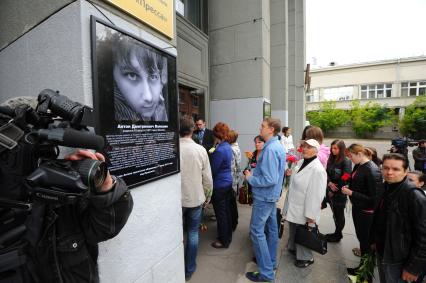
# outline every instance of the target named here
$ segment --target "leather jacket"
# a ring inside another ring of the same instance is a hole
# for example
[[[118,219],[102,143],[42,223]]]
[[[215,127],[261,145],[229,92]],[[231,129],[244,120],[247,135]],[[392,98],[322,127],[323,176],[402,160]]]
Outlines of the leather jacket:
[[[414,166],[415,170],[422,172],[426,171],[425,165],[426,163],[426,148],[421,147],[417,147],[419,148],[413,150],[413,158],[415,162]]]
[[[329,181],[333,183],[339,188],[339,191],[335,192],[328,187],[327,186],[327,191],[333,193],[332,200],[334,205],[345,205],[347,200],[346,195],[342,194],[340,190],[343,186],[347,184],[349,180],[347,181],[342,180],[342,176],[346,173],[350,174],[352,169],[351,162],[346,156],[341,162],[334,163],[329,159],[326,170],[327,174],[327,185]]]
[[[406,179],[392,194],[385,195],[381,198],[380,203],[386,199],[387,201],[386,206],[386,233],[382,239],[384,245],[383,258],[383,262],[390,263],[403,263],[405,270],[414,275],[418,275],[425,270],[426,264],[426,195],[422,190],[418,189]],[[380,204],[374,215],[373,221],[370,232],[370,243],[375,244],[377,238],[378,228],[377,230],[379,216],[382,205]]]
[[[383,182],[382,175],[380,170],[374,162],[369,161],[361,165],[356,165],[353,169],[352,174],[352,178],[350,184],[350,188],[353,192],[350,199],[354,207],[359,208],[363,210],[374,210],[377,205],[378,201],[381,196],[383,192]]]
[[[43,203],[35,203],[33,209],[28,229],[27,237],[29,244],[28,251],[30,258],[28,265],[28,270],[34,282],[65,282],[99,282],[97,266],[98,248],[98,243],[112,238],[117,235],[124,226],[133,207],[133,200],[123,180],[118,178],[114,188],[105,194],[95,194],[74,204],[52,207]],[[41,224],[41,229],[34,228]]]

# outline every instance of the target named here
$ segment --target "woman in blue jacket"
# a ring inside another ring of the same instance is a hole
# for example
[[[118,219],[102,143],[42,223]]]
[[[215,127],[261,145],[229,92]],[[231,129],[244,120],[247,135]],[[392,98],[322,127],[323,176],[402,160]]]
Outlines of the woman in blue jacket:
[[[217,240],[211,244],[213,248],[228,248],[232,240],[232,222],[230,206],[230,199],[232,192],[232,175],[231,171],[232,151],[230,144],[226,141],[230,130],[229,126],[225,123],[219,122],[213,127],[213,134],[217,144],[215,149],[211,156],[211,165],[213,180],[213,189],[212,202],[217,221]]]

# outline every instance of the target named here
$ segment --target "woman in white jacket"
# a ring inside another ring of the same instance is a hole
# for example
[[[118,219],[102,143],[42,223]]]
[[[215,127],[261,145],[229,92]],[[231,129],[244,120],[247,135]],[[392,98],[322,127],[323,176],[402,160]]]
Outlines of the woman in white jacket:
[[[319,223],[321,211],[321,203],[326,193],[327,177],[326,171],[317,157],[317,154],[320,149],[320,145],[315,139],[310,139],[303,142],[302,146],[303,152],[302,151],[303,159],[299,161],[293,172],[284,208],[284,214],[286,219],[289,223],[290,228],[288,248],[290,253],[296,256],[295,266],[302,268],[309,266],[314,262],[312,251],[305,247],[295,243],[295,235],[297,225],[304,225],[307,223],[311,226]]]

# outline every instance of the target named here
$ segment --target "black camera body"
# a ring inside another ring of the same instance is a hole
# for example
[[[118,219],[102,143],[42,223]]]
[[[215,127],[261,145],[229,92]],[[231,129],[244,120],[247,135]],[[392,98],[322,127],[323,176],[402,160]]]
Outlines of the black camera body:
[[[72,203],[83,197],[87,197],[90,192],[98,190],[103,183],[107,173],[106,163],[100,161],[88,159],[77,161],[72,161],[57,159],[59,152],[59,146],[74,147],[102,150],[104,146],[104,138],[87,131],[87,127],[92,117],[93,110],[69,99],[50,89],[45,89],[39,94],[37,108],[33,109],[28,105],[21,105],[15,108],[1,107],[0,112],[2,116],[10,117],[9,121],[0,127],[0,169],[3,173],[17,169],[9,175],[21,176],[26,179],[17,181],[26,188],[27,192],[20,192],[14,201],[30,201],[35,198],[50,203],[63,204]],[[11,200],[9,191],[17,188],[2,187],[0,191],[0,207],[2,206],[1,198]],[[14,159],[14,164],[3,162]],[[22,195],[29,198],[22,200]]]

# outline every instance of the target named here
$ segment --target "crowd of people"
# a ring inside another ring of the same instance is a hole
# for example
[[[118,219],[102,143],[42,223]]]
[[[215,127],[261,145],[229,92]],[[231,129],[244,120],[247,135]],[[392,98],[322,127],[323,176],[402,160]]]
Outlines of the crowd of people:
[[[337,139],[328,146],[324,144],[324,136],[320,127],[308,126],[304,129],[300,143],[294,146],[290,127],[282,127],[279,119],[267,118],[261,123],[259,135],[254,138],[254,152],[245,152],[249,164],[242,169],[241,163],[241,151],[238,145],[238,133],[223,122],[217,123],[212,130],[207,129],[203,118],[194,122],[190,116],[183,116],[180,123],[181,147],[182,199],[184,222],[187,240],[185,251],[185,276],[188,281],[195,270],[198,241],[198,229],[201,220],[203,207],[211,202],[213,206],[217,223],[217,238],[210,246],[219,249],[227,249],[232,241],[232,235],[238,224],[237,195],[242,182],[246,182],[249,189],[251,209],[250,237],[258,271],[247,272],[245,277],[254,282],[273,282],[277,265],[276,253],[279,241],[276,204],[281,196],[285,178],[289,179],[282,215],[289,224],[287,251],[295,257],[295,266],[305,268],[314,263],[312,250],[299,241],[296,235],[299,226],[307,226],[312,230],[318,229],[322,210],[330,205],[335,225],[335,232],[325,235],[326,242],[333,243],[341,241],[345,224],[345,208],[349,199],[352,206],[352,215],[359,246],[352,251],[361,257],[359,266],[347,268],[348,274],[358,275],[368,255],[375,254],[381,282],[422,282],[426,269],[426,203],[424,170],[426,165],[425,142],[421,141],[417,150],[413,153],[416,171],[409,171],[407,156],[394,153],[386,154],[380,160],[375,149],[357,143],[347,146],[343,140]],[[295,166],[289,166],[288,156],[298,156]],[[370,275],[366,281],[373,281]]]

